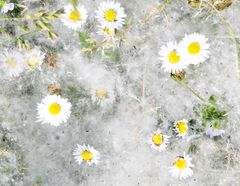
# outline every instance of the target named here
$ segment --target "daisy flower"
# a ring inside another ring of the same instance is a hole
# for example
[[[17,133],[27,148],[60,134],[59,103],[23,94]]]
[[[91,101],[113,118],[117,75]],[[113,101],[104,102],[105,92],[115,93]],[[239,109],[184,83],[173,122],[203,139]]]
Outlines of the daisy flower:
[[[39,103],[37,108],[38,114],[37,116],[38,122],[47,123],[54,126],[58,126],[62,123],[66,122],[70,116],[71,112],[71,103],[66,99],[60,97],[62,96],[56,95],[48,95],[43,99],[41,103]]]
[[[197,65],[206,61],[209,57],[209,50],[208,50],[210,45],[207,43],[208,39],[203,35],[196,33],[192,33],[194,34],[185,35],[185,36],[181,42],[179,44],[179,52],[182,57],[183,55],[184,61],[185,59],[187,63]]]
[[[165,150],[169,142],[168,138],[169,140],[170,136],[164,135],[162,133],[159,129],[158,130],[154,132],[151,136],[149,143],[150,143],[152,148],[158,150],[160,151],[158,152],[161,152]]]
[[[188,131],[188,121],[184,119],[182,120],[177,121],[174,123],[176,134],[177,132],[177,136],[182,137],[184,138]]]
[[[97,12],[95,13],[97,14],[96,17],[101,25],[105,26],[108,28],[114,29],[118,29],[122,27],[124,23],[126,15],[124,12],[124,10],[120,5],[119,3],[115,3],[114,1],[108,1],[106,2],[102,2],[98,8]]]
[[[99,152],[92,147],[88,145],[81,145],[77,144],[77,148],[75,149],[73,154],[74,158],[78,163],[79,165],[83,162],[85,162],[89,165],[95,164],[99,164],[98,163],[100,156]]]
[[[42,64],[44,60],[44,54],[42,54],[42,52],[37,48],[35,48],[31,50],[27,50],[26,53],[26,68],[30,70],[40,69],[40,67]]]
[[[76,7],[75,7],[71,4],[69,4],[64,7],[65,15],[64,13],[62,19],[63,24],[69,28],[70,28],[74,30],[80,30],[82,27],[86,22],[88,15],[87,16],[87,11],[84,7],[84,6],[79,5]]]
[[[14,10],[14,3],[6,3],[2,6],[1,10],[1,13],[8,13],[6,12],[10,11]]]
[[[14,49],[14,50],[2,52],[0,55],[0,59],[2,68],[4,72],[5,72],[7,76],[12,77],[16,77],[20,75],[20,73],[21,73],[25,70],[25,66],[23,54],[17,50]]]
[[[104,107],[105,106],[113,103],[115,99],[114,93],[111,89],[107,87],[102,86],[100,87],[92,88],[91,92],[92,98],[93,101],[98,104]]]
[[[168,42],[166,45],[162,46],[159,53],[160,57],[159,59],[161,60],[162,68],[167,72],[174,73],[178,73],[186,69],[187,65],[180,54],[179,54],[178,50],[178,46],[176,42]]]
[[[193,167],[195,166],[191,163],[192,159],[188,154],[187,156],[184,152],[184,156],[180,156],[176,157],[173,163],[173,166],[169,168],[171,169],[169,171],[172,176],[180,180],[185,179],[192,176],[193,174],[192,166]]]
[[[110,28],[106,26],[99,25],[98,27],[98,31],[97,32],[99,35],[104,37],[104,41],[108,41],[112,39],[113,41],[115,33],[115,29]]]

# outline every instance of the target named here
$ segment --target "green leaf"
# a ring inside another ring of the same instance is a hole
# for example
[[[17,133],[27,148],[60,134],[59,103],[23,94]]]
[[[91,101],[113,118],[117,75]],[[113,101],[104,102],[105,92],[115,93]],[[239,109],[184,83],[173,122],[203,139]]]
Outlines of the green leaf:
[[[211,95],[208,100],[209,102],[210,103],[214,105],[217,103],[217,97],[215,95]]]
[[[115,62],[119,61],[120,57],[118,52],[113,50],[108,50],[106,51],[105,52],[105,56],[113,62]]]
[[[219,121],[215,120],[217,121],[214,121],[213,125],[214,129],[219,129],[220,127]]]
[[[41,176],[37,176],[36,180],[36,184],[39,185],[43,184],[42,183],[42,177]]]
[[[90,37],[89,36],[86,32],[80,32],[79,35],[80,42],[83,43],[87,41]]]
[[[206,105],[208,106],[204,106],[202,110],[202,118],[205,120],[209,120],[209,121],[211,120],[222,119],[227,116],[227,112],[226,111],[222,111],[218,109],[214,106],[212,106]]]
[[[30,31],[30,27],[29,29],[28,25],[18,25],[19,27],[20,28],[24,31]]]
[[[95,42],[92,41],[88,33],[84,32],[79,32],[79,37],[82,47],[82,48],[89,49],[92,51],[96,50],[97,48]]]
[[[38,176],[36,180],[36,183],[41,184],[42,183],[42,179],[41,176]]]
[[[191,143],[191,144],[188,150],[188,153],[191,153],[195,154],[197,151],[197,146],[196,145]]]
[[[1,8],[6,4],[7,4],[6,0],[0,0],[0,8]]]

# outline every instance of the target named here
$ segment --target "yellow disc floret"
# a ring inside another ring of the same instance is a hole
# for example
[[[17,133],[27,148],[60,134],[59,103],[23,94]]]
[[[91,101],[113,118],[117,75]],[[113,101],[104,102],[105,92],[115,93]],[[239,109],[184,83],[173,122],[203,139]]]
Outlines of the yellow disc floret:
[[[93,159],[93,153],[87,150],[86,150],[84,151],[83,151],[81,155],[83,160],[85,161],[89,161]]]
[[[174,164],[178,169],[183,170],[187,167],[187,162],[184,158],[181,157],[177,158],[174,162]]]
[[[16,61],[12,58],[11,58],[7,60],[7,64],[12,67],[15,67],[16,65]]]
[[[59,114],[61,110],[61,106],[57,103],[53,103],[49,106],[49,110],[50,114],[55,115]]]
[[[192,42],[188,47],[188,51],[190,54],[195,55],[199,53],[201,49],[201,48],[200,44],[196,42]]]
[[[173,51],[169,53],[168,58],[169,62],[173,64],[176,64],[180,62],[180,57],[176,51]]]
[[[159,134],[154,134],[152,137],[152,142],[157,146],[161,145],[163,142],[163,135]]]
[[[180,134],[182,134],[186,133],[188,129],[187,124],[187,122],[183,121],[179,121],[181,122],[178,122],[176,126]]]
[[[105,34],[111,36],[112,34],[111,30],[107,27],[105,27],[103,31],[105,32],[103,33],[107,33]]]
[[[108,94],[106,89],[100,89],[96,90],[96,97],[99,99],[103,99],[107,98]]]
[[[69,14],[68,18],[73,21],[79,21],[81,18],[81,16],[79,12],[80,11],[74,10]]]
[[[104,13],[104,17],[108,22],[112,22],[116,20],[117,15],[116,11],[112,10],[114,9],[108,9],[110,10],[106,10]]]
[[[29,58],[28,61],[28,66],[29,68],[34,69],[37,67],[38,63],[37,57],[33,56]]]

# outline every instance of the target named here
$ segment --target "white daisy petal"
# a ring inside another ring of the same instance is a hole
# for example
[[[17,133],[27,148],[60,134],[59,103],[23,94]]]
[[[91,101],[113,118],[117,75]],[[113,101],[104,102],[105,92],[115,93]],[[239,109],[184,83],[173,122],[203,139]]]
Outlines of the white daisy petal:
[[[31,70],[39,69],[40,71],[41,67],[41,66],[44,60],[44,55],[39,48],[33,48],[35,49],[27,50],[24,51],[26,56],[26,69]]]
[[[95,102],[95,103],[100,105],[100,106],[104,107],[113,103],[114,103],[115,99],[114,91],[107,86],[98,86],[100,87],[95,87],[91,89],[91,93],[93,102]]]
[[[9,51],[5,50],[4,52],[0,53],[0,57],[1,67],[5,74],[9,77],[16,77],[20,75],[24,70],[25,69],[25,65],[24,60],[25,62],[25,58],[23,54],[23,53],[15,49]]]
[[[197,65],[206,61],[209,57],[209,50],[208,50],[210,46],[208,42],[208,39],[203,35],[196,33],[192,33],[194,34],[185,35],[185,36],[179,44],[179,52],[180,54],[188,64],[192,64]]]
[[[76,30],[81,30],[83,26],[86,22],[88,16],[87,14],[87,10],[83,7],[85,6],[78,5],[75,9],[72,4],[69,4],[64,7],[65,14],[62,17],[61,21],[62,21],[64,25],[71,29]]]
[[[49,95],[45,97],[40,104],[39,103],[37,108],[38,112],[37,119],[38,122],[47,123],[53,126],[58,126],[62,123],[66,122],[70,116],[71,112],[71,103],[69,103],[67,99],[64,99],[57,95]]]
[[[191,159],[189,155],[185,155],[185,153],[184,152],[184,156],[180,156],[176,157],[173,163],[173,166],[170,167],[169,172],[174,178],[182,180],[192,176],[193,174],[192,166],[193,167],[194,167],[192,163],[191,164]]]
[[[167,72],[174,73],[178,73],[182,71],[187,68],[187,64],[186,63],[183,59],[181,55],[179,54],[178,50],[178,46],[176,42],[168,42],[167,44],[161,47],[159,54],[160,57],[159,58],[161,62],[162,66],[163,69]]]
[[[98,8],[97,12],[95,13],[97,14],[96,17],[101,25],[104,26],[105,26],[111,29],[118,29],[122,27],[124,23],[126,15],[123,8],[121,7],[119,3],[115,3],[114,1],[109,1],[105,2],[102,2]]]
[[[177,134],[177,136],[184,138],[187,134],[188,132],[188,121],[185,119],[181,120],[179,120],[174,123],[175,131]]]
[[[160,152],[164,151],[166,149],[167,145],[169,142],[169,140],[170,136],[164,135],[162,133],[159,129],[152,134],[150,140],[149,138],[149,143],[150,143],[152,148],[158,150]]]
[[[73,154],[74,158],[78,163],[79,165],[84,162],[86,162],[89,166],[93,164],[98,164],[98,163],[100,156],[99,152],[94,149],[94,148],[89,145],[86,146],[85,144],[83,145],[81,145],[77,144],[77,148],[74,150]]]
[[[99,35],[104,37],[104,38],[103,42],[104,41],[114,40],[115,32],[115,30],[109,27],[101,25],[98,26],[98,30],[97,32]]]

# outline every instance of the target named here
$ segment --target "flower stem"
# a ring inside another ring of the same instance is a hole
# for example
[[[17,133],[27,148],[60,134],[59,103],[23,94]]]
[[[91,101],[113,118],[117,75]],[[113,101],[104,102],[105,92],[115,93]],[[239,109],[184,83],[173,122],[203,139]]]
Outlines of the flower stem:
[[[24,20],[24,18],[8,18],[6,17],[6,18],[0,18],[0,21],[21,21]],[[25,19],[27,19],[25,18]]]
[[[201,96],[189,86],[186,82],[182,80],[174,79],[178,84],[187,90],[201,101],[202,103],[207,104],[209,103]]]
[[[35,31],[31,31],[23,34],[18,37],[13,37],[10,39],[4,40],[4,41],[0,43],[0,46],[2,46],[12,42],[18,39],[19,38],[25,37],[25,36],[33,34],[40,31],[41,30],[33,30]]]

